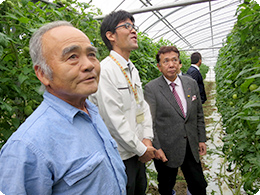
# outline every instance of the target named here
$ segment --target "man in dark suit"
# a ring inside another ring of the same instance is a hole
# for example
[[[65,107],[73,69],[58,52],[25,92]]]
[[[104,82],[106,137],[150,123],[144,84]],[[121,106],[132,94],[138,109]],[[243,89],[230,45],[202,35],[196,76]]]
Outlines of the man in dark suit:
[[[157,160],[154,160],[155,166],[158,173],[159,191],[161,195],[171,195],[173,187],[175,185],[178,168],[181,167],[190,191],[192,195],[205,195],[207,183],[204,178],[199,155],[206,155],[206,136],[203,111],[197,83],[195,80],[187,76],[178,76],[179,66],[179,52],[177,48],[173,46],[162,46],[156,56],[158,64],[157,65],[160,71],[163,75],[149,82],[145,87],[144,91],[145,99],[149,104],[153,120],[154,139],[153,144],[157,150],[156,155]]]
[[[205,91],[204,83],[203,82],[203,78],[199,70],[199,68],[202,62],[202,58],[200,53],[198,52],[196,52],[191,55],[191,65],[187,72],[187,74],[191,76],[191,77],[197,81],[199,87],[200,93],[202,104],[204,104],[207,99]]]

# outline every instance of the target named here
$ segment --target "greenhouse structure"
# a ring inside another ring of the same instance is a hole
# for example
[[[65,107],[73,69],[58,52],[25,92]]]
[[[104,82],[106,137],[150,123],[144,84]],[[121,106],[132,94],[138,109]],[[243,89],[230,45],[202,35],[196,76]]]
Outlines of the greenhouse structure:
[[[54,21],[61,20],[68,21],[87,35],[91,42],[98,50],[97,55],[98,60],[101,61],[110,54],[100,36],[100,27],[103,20],[108,14],[114,11],[124,10],[132,14],[135,20],[135,24],[138,28],[137,32],[138,48],[131,52],[130,59],[138,70],[143,87],[152,80],[162,75],[157,66],[156,55],[161,46],[176,46],[180,52],[180,57],[182,64],[181,72],[186,73],[191,65],[191,54],[198,51],[202,57],[202,63],[200,71],[204,80],[205,88],[208,99],[203,106],[204,117],[207,137],[207,154],[200,157],[205,178],[208,184],[207,194],[216,195],[229,195],[260,194],[260,75],[260,9],[259,0],[109,0],[0,0],[0,92],[0,150],[9,138],[18,128],[34,111],[43,100],[42,92],[38,91],[41,85],[35,74],[29,52],[29,42],[32,35],[41,25]],[[158,189],[157,174],[153,161],[146,163],[147,185],[147,195],[159,195]],[[174,189],[177,195],[185,195],[189,193],[186,181],[180,169]]]

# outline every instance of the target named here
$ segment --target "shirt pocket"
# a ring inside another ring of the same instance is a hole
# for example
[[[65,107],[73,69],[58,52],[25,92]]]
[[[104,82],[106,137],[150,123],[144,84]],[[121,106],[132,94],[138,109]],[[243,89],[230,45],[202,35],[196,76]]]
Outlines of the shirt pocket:
[[[131,88],[127,85],[117,85],[117,88],[119,92],[121,97],[124,109],[124,110],[128,110],[131,109],[131,90],[130,92]]]
[[[81,164],[71,171],[70,170],[64,178],[64,181],[70,186],[71,186],[77,182],[91,174],[101,163],[105,157],[98,152],[85,159],[79,159],[76,161],[83,161],[81,162],[74,162],[74,164]]]

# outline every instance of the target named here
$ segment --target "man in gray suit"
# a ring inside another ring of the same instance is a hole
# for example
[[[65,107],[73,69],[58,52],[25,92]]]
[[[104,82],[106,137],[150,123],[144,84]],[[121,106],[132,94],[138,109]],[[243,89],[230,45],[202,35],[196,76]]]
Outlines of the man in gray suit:
[[[207,184],[204,177],[200,161],[200,155],[206,155],[206,136],[203,110],[198,86],[195,80],[186,76],[178,76],[179,66],[179,52],[177,48],[173,46],[162,46],[158,52],[156,57],[158,64],[157,63],[158,68],[163,75],[149,82],[145,87],[144,93],[145,99],[149,104],[153,120],[154,137],[153,146],[157,149],[156,156],[158,160],[154,160],[156,169],[158,173],[159,191],[161,195],[171,195],[173,187],[175,185],[178,168],[181,167],[190,191],[192,195],[206,195],[206,190]]]

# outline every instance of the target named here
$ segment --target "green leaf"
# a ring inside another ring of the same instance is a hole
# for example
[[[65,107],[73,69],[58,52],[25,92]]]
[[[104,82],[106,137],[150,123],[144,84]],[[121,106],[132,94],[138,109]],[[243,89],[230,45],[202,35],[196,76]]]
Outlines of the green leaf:
[[[22,23],[28,23],[29,19],[25,17],[21,17],[20,19],[19,17],[19,21]]]
[[[246,78],[246,79],[259,78],[260,78],[260,73],[258,74],[256,74],[252,76]]]
[[[27,4],[30,0],[21,0],[23,6],[26,6]]]
[[[20,124],[20,120],[17,118],[12,118],[12,123],[16,129],[18,128]]]
[[[9,38],[4,34],[0,32],[0,46],[7,47],[8,46],[8,42]]]
[[[253,91],[255,92],[260,92],[260,85],[258,88]]]
[[[244,120],[252,121],[256,121],[256,122],[260,120],[260,117],[258,116],[241,116],[240,118]]]
[[[0,44],[0,58],[3,54],[3,51],[4,49]]]
[[[10,112],[12,111],[12,107],[6,103],[5,102],[1,102],[2,104],[1,106],[0,104],[0,108],[3,110],[8,110],[6,111]]]
[[[260,135],[260,129],[259,127],[256,133],[254,134],[259,135]]]
[[[10,131],[9,127],[8,129],[3,129],[2,132],[3,136],[6,140],[12,135],[13,131]]]
[[[257,129],[258,131],[256,132],[260,134],[260,122],[257,127]]]
[[[246,93],[248,90],[249,85],[254,81],[254,78],[249,79],[248,77],[247,79],[240,87],[241,91],[244,93]]]
[[[8,81],[12,81],[12,79],[10,78],[0,78],[0,83],[6,84]]]
[[[7,12],[6,16],[3,17],[9,18],[14,20],[18,20],[18,19],[14,14],[8,13]]]
[[[33,71],[32,67],[24,66],[23,71],[22,70],[23,74],[27,75],[28,73],[33,72]]]
[[[248,36],[249,28],[248,26],[247,28],[246,28],[242,31],[241,32],[241,39],[242,45],[244,43]]]
[[[24,75],[25,74],[21,74],[18,76],[18,80],[21,85],[26,79],[28,79],[28,76]]]
[[[242,75],[250,72],[254,70],[260,69],[260,67],[252,67],[254,68],[245,69],[240,72],[235,79],[237,79]]]
[[[249,103],[247,104],[243,107],[244,109],[249,108],[260,107],[260,102],[256,102],[252,103]]]

